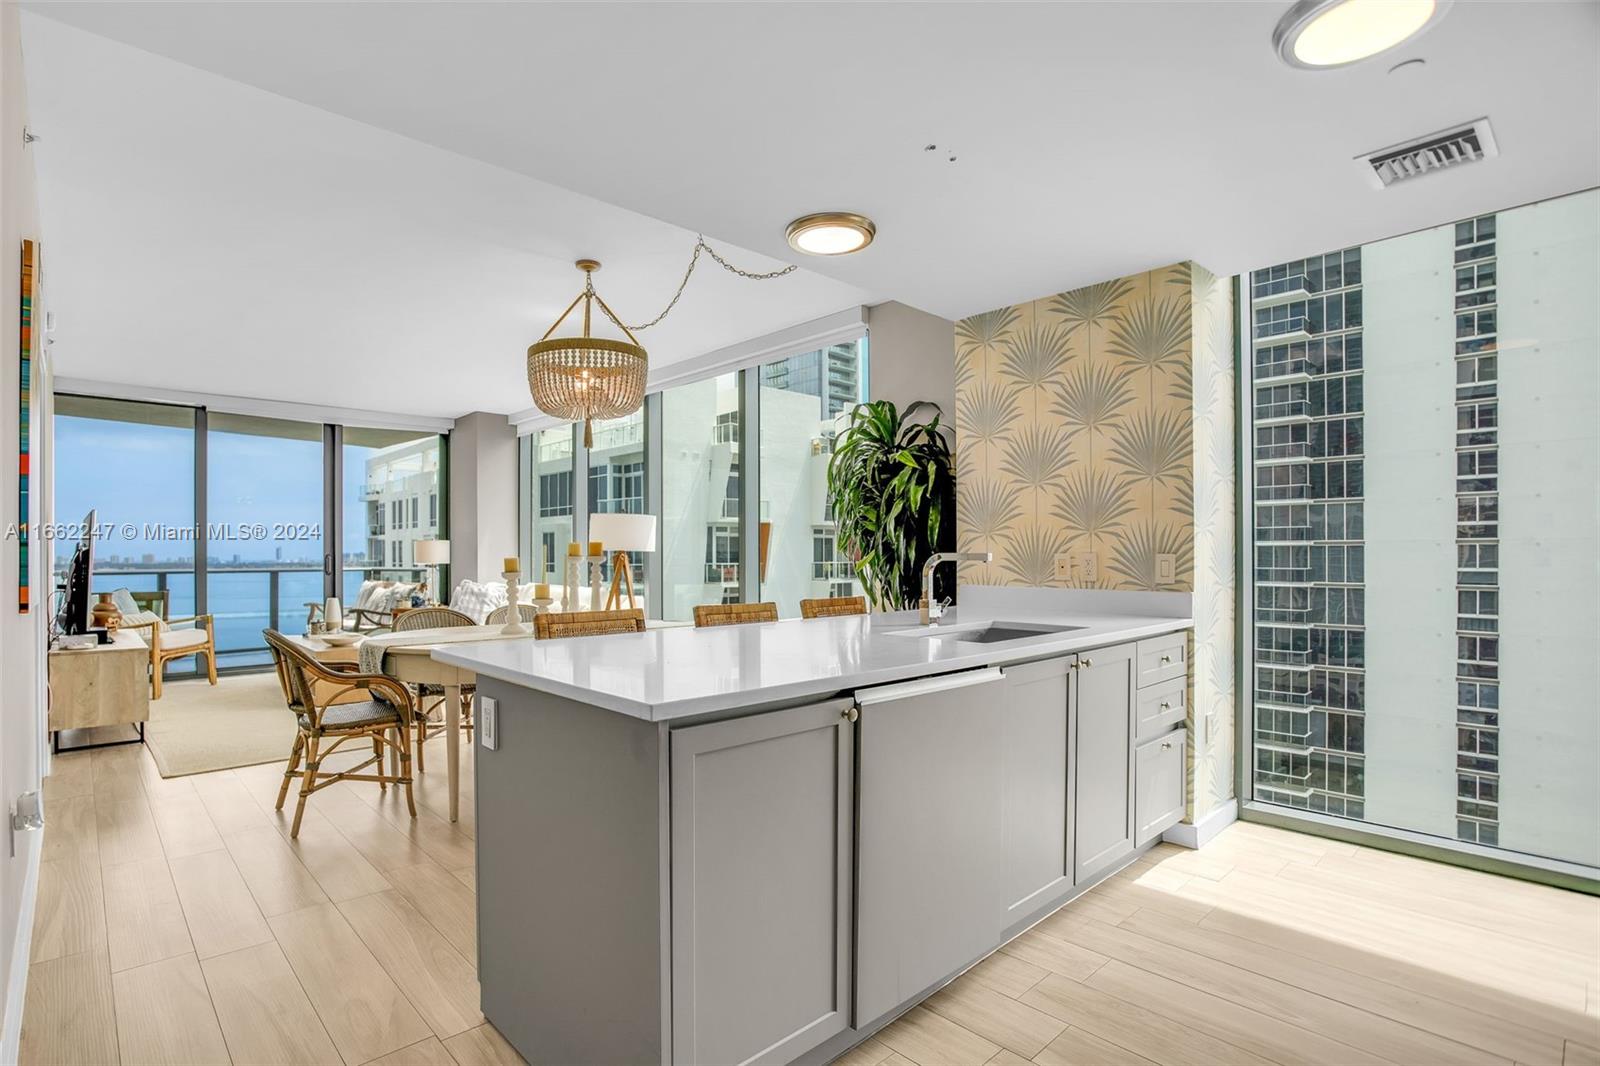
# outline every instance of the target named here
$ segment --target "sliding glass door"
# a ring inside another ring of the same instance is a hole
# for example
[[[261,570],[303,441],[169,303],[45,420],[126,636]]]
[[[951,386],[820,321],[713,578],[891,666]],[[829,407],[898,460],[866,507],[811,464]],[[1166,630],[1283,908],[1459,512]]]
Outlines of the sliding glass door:
[[[261,631],[269,628],[292,634],[304,633],[308,603],[323,600],[324,514],[323,427],[318,424],[212,412],[207,417],[206,460],[206,611],[212,615],[219,667],[261,665],[271,662]]]
[[[1253,713],[1247,789],[1254,802],[1424,835],[1457,846],[1600,867],[1600,813],[1592,785],[1600,750],[1597,559],[1600,555],[1600,326],[1593,300],[1600,287],[1600,192],[1590,191],[1357,247],[1333,250],[1257,270],[1248,277],[1247,361],[1253,372],[1244,422],[1254,501],[1244,533],[1252,547]]]

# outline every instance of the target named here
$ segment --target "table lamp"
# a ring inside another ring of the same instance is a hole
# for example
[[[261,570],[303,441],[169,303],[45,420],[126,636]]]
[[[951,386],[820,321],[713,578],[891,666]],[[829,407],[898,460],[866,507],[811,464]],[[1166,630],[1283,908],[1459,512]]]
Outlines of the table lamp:
[[[621,591],[625,583],[629,609],[637,606],[631,572],[630,553],[655,551],[656,545],[657,517],[649,514],[606,513],[589,515],[588,537],[594,541],[599,541],[613,551],[611,588],[605,605],[606,610],[621,608]]]
[[[414,563],[429,567],[429,602],[436,603],[440,602],[437,595],[437,566],[449,564],[450,559],[450,544],[449,540],[433,539],[414,541]]]

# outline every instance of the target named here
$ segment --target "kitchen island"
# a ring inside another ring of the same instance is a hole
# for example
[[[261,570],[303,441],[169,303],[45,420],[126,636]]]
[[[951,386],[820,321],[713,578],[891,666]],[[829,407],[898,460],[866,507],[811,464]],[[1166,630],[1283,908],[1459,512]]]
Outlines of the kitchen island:
[[[433,655],[478,675],[477,884],[482,1011],[528,1060],[573,1063],[823,1062],[863,1039],[1042,916],[1131,861],[1183,815],[1189,618],[1186,597],[1076,593],[1079,598],[968,606],[929,630],[905,615],[847,617],[562,640],[453,645]]]

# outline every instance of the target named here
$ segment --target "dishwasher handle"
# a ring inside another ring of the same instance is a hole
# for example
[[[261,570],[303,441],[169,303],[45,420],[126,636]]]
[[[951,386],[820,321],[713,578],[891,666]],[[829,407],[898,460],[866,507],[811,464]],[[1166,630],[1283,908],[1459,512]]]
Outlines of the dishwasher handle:
[[[1004,680],[1004,673],[995,666],[880,686],[859,691],[854,695],[857,707],[865,707],[873,704],[909,698]]]

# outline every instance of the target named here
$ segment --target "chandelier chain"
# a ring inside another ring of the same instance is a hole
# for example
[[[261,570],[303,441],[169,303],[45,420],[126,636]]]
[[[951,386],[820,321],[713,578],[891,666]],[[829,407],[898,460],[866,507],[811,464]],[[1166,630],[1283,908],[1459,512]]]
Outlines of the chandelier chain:
[[[792,264],[771,272],[753,272],[744,270],[727,261],[704,240],[703,235],[697,235],[697,241],[689,264],[673,296],[662,312],[647,322],[633,326],[626,326],[602,303],[602,309],[613,323],[620,328],[636,332],[649,328],[661,322],[675,308],[698,264],[702,251],[718,264],[731,273],[750,280],[769,280],[785,276],[797,269],[797,265]],[[592,278],[586,282],[586,290],[592,293]]]

